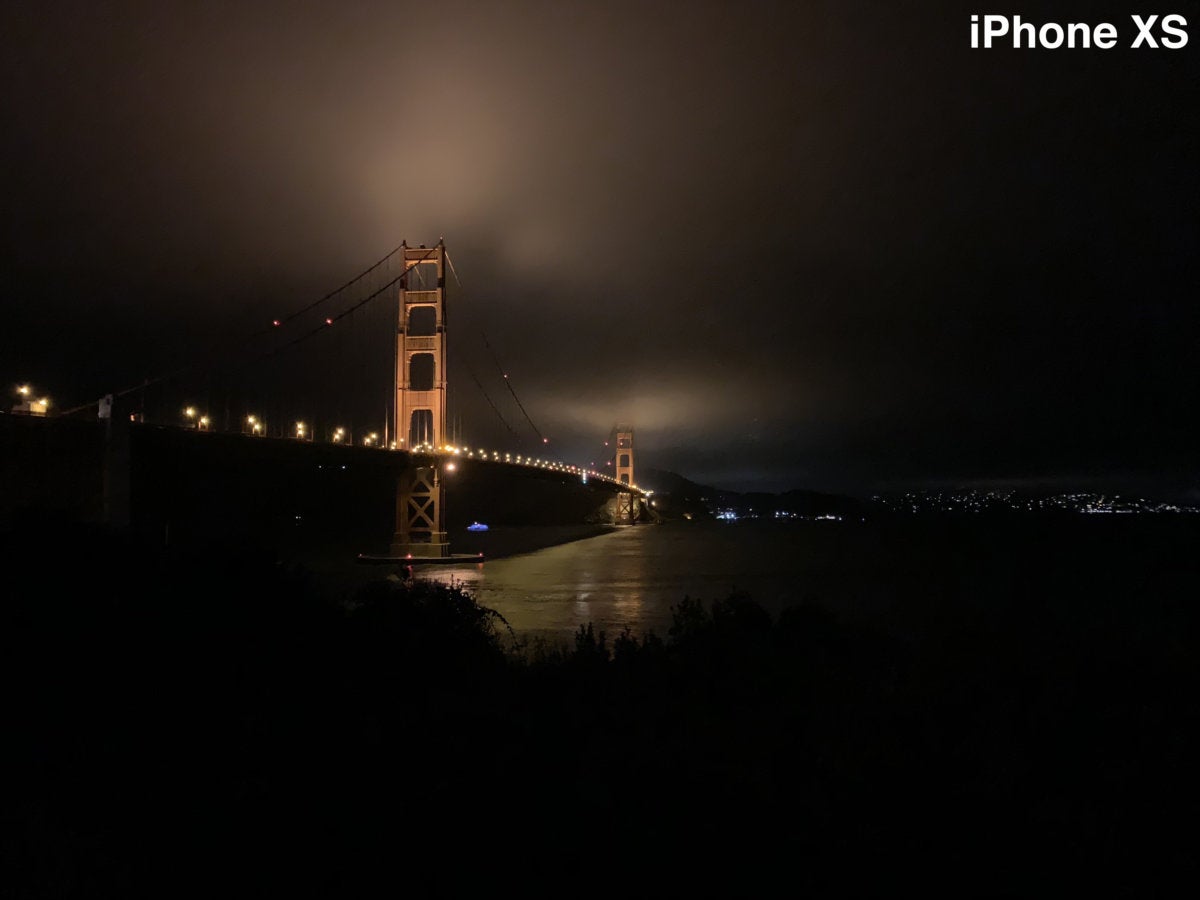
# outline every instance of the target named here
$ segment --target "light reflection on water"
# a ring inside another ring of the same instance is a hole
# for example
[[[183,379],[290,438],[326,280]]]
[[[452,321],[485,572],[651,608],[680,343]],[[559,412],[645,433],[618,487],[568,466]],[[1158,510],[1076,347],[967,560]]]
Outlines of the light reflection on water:
[[[628,625],[639,635],[651,630],[664,637],[671,622],[671,608],[685,596],[709,601],[726,597],[736,589],[746,590],[773,613],[801,599],[796,582],[804,539],[796,529],[759,531],[739,527],[674,525],[632,527],[518,556],[492,560],[480,565],[418,569],[417,576],[462,582],[482,605],[498,610],[518,633],[568,638],[589,622],[612,637]]]
[[[498,610],[520,634],[540,634],[564,641],[589,622],[613,638],[627,625],[640,635],[650,630],[666,638],[672,609],[685,596],[711,603],[741,589],[774,616],[795,604],[811,599],[840,617],[881,621],[878,615],[917,609],[922,616],[939,603],[1004,603],[1023,596],[1030,583],[1077,585],[1094,573],[1111,570],[1113,558],[1144,569],[1152,559],[1177,567],[1194,545],[1192,524],[1138,517],[1084,517],[1066,520],[1013,518],[881,519],[875,522],[717,523],[675,523],[627,528],[531,553],[448,570],[428,566],[417,575],[462,580],[482,604]]]

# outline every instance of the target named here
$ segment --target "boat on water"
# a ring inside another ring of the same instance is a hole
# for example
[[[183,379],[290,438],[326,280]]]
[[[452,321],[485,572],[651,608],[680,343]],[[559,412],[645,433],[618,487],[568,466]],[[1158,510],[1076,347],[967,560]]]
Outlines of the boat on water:
[[[467,530],[471,532],[487,532],[489,529],[488,525],[476,521],[467,526]]]

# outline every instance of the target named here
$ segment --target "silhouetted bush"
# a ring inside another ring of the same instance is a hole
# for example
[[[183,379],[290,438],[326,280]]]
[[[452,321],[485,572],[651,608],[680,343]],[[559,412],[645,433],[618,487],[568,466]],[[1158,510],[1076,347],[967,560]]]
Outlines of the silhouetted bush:
[[[575,636],[575,650],[572,660],[577,663],[586,664],[597,662],[606,664],[610,658],[610,653],[607,647],[606,634],[602,631],[597,634],[593,633],[593,626],[590,622],[585,626],[581,625]]]
[[[511,630],[499,612],[479,606],[462,585],[417,579],[376,582],[364,588],[354,597],[348,616],[356,639],[393,657],[404,657],[411,663],[440,670],[462,664],[493,667],[503,663],[505,654],[502,637],[511,636]]]
[[[877,889],[919,879],[974,893],[1026,892],[1030,885],[1074,888],[1089,871],[1120,891],[1138,887],[1136,862],[1153,852],[1167,870],[1188,860],[1189,843],[1165,823],[1184,813],[1196,705],[1195,606],[1172,586],[1193,584],[1186,560],[1151,592],[1133,575],[1097,577],[1086,605],[1051,587],[981,600],[912,589],[883,614],[850,618],[811,600],[772,617],[748,596],[679,601],[665,639],[624,630],[612,639],[587,624],[565,645],[520,639],[460,586],[400,579],[373,582],[346,604],[323,594],[313,578],[252,549],[214,546],[193,554],[144,547],[122,535],[78,531],[66,565],[53,533],[31,530],[6,541],[9,576],[0,635],[10,694],[6,815],[17,831],[1,860],[18,894],[132,894],[180,871],[206,873],[219,886],[244,867],[256,874],[244,883],[341,895],[379,873],[446,894],[463,872],[490,873],[529,857],[585,867],[598,852],[670,875],[673,889],[710,889],[723,874],[743,880],[773,872],[798,889]]]

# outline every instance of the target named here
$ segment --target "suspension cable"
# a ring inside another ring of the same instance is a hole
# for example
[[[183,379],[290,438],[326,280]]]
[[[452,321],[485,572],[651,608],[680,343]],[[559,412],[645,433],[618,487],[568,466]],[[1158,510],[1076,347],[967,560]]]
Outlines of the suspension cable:
[[[543,443],[548,443],[548,439],[544,437],[531,418],[516,393],[507,374],[500,362],[485,333],[480,329],[486,347],[489,351],[504,382],[524,417],[534,432]]]
[[[544,436],[533,421],[512,385],[511,380],[501,364],[484,331],[479,329],[484,342],[507,388],[528,424],[543,444],[549,443],[548,439]],[[458,275],[448,252],[446,257],[453,276],[460,289],[464,289]],[[510,426],[509,430],[516,434]]]
[[[270,328],[260,329],[238,341],[234,352],[241,347],[312,310],[336,296],[365,277],[385,263],[405,246],[403,242],[383,257],[336,289],[282,318],[273,320]],[[115,399],[177,377],[184,373],[201,367],[203,362],[193,362],[148,379],[144,379],[136,384],[113,393]],[[59,416],[67,416],[96,406],[103,397],[64,411]],[[320,327],[260,358],[266,358],[281,350],[307,339],[324,329]],[[363,305],[364,301],[325,322],[326,327]],[[368,301],[396,283],[403,277],[403,273],[369,296]],[[219,350],[209,355],[209,359],[221,355]],[[214,362],[208,369],[217,367]]]
[[[519,440],[519,436],[515,429],[510,425],[486,391],[479,379],[468,363],[453,348],[451,344],[450,351],[454,359],[466,368],[469,375],[478,388],[482,395],[506,429],[515,437]]]
[[[366,276],[385,263],[405,246],[403,242],[394,248],[383,257],[368,268],[352,278],[344,284],[304,307],[284,317],[273,322],[273,327],[278,327],[275,323],[282,325],[287,323],[331,299]]]

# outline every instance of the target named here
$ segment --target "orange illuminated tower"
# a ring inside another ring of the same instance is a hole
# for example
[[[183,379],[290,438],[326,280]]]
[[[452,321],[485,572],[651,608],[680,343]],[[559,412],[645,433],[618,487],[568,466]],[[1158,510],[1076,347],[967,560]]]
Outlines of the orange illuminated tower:
[[[614,478],[622,484],[632,486],[634,482],[633,447],[633,427],[626,425],[618,425],[616,429],[615,442],[616,451],[615,472]]]
[[[445,285],[446,251],[443,241],[432,248],[410,248],[402,244],[404,271],[400,283],[395,365],[395,448],[410,452],[410,466],[398,482],[396,528],[391,548],[392,556],[436,557],[450,554],[444,523],[444,489],[437,455],[446,444],[446,399],[447,377]]]
[[[614,477],[621,484],[632,488],[634,484],[634,462],[633,427],[628,425],[618,425],[615,430],[615,448]],[[631,492],[617,493],[614,520],[619,523],[633,523],[637,518],[637,508],[635,495]]]
[[[446,252],[443,242],[432,248],[403,248],[405,271],[400,284],[399,320],[397,329],[395,422],[397,449],[439,449],[445,442],[446,404],[446,333],[445,292]]]

